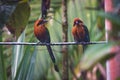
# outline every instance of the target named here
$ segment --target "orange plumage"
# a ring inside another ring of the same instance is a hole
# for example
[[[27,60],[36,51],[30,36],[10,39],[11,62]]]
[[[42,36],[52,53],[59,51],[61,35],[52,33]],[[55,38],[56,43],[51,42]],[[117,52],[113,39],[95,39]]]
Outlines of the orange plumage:
[[[50,43],[50,37],[49,32],[45,25],[45,23],[48,21],[41,19],[39,20],[37,20],[34,25],[34,33],[38,40],[43,43]]]
[[[34,34],[40,42],[45,43],[50,43],[50,35],[48,30],[45,25],[45,24],[47,21],[43,19],[40,19],[36,21],[34,25]],[[55,58],[53,54],[51,46],[48,44],[46,46],[47,48],[52,61],[53,61],[55,70],[58,71],[59,71],[57,65],[55,63]]]
[[[87,28],[84,24],[83,21],[78,18],[75,18],[74,21],[72,29],[72,33],[75,41],[78,42],[90,42],[89,33]]]

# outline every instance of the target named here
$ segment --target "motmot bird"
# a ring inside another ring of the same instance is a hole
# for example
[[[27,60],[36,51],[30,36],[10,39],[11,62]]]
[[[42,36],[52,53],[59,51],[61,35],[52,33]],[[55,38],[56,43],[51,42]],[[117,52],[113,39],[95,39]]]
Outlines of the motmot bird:
[[[73,24],[72,30],[72,34],[74,38],[75,42],[90,42],[89,32],[87,28],[84,24],[82,20],[78,18],[75,18]],[[83,44],[83,52],[84,50],[85,44],[84,46]]]
[[[49,43],[50,43],[51,39],[50,41],[50,35],[48,30],[46,26],[45,25],[48,21],[42,18],[37,20],[36,21],[34,25],[34,34],[38,40],[42,43],[46,43],[46,46],[52,61],[54,63],[54,67],[57,72],[59,71],[57,65],[56,66],[56,61],[51,47]],[[48,43],[48,44],[47,45],[47,43]]]

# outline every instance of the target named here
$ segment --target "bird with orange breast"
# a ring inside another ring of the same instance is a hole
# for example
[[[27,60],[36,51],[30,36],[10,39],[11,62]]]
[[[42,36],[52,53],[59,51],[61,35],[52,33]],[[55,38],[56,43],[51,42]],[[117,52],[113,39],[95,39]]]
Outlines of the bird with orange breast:
[[[34,34],[38,40],[42,43],[46,43],[46,46],[52,61],[54,63],[54,67],[57,72],[59,71],[57,66],[56,63],[54,55],[51,47],[49,43],[50,43],[50,35],[48,30],[46,26],[45,25],[48,21],[42,18],[37,20],[36,21],[34,25]],[[47,43],[48,43],[48,44],[47,45]]]
[[[87,28],[84,24],[83,21],[78,18],[75,18],[74,21],[72,29],[72,34],[74,38],[75,42],[90,42],[89,32]],[[85,44],[84,46],[83,44],[83,50],[84,48]]]

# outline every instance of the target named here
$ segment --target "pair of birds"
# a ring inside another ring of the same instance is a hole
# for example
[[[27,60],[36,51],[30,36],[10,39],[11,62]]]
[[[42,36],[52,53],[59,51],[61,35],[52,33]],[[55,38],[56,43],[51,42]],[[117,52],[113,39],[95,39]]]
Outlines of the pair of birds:
[[[73,36],[75,41],[78,42],[90,42],[89,33],[87,28],[84,24],[83,21],[78,18],[75,18],[74,21],[72,31]],[[48,30],[45,25],[48,21],[44,19],[40,18],[42,19],[37,20],[34,25],[34,33],[37,39],[42,43],[50,43],[50,35]],[[59,71],[57,66],[56,63],[55,58],[53,54],[52,49],[50,45],[51,44],[47,44],[46,46],[52,61],[54,63],[54,67],[57,72]]]

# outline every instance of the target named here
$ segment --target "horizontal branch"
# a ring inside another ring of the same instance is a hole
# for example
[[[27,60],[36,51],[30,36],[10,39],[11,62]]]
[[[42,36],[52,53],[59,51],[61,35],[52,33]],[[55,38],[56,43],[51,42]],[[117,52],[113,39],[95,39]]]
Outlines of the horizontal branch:
[[[98,44],[104,44],[108,42],[104,41],[98,41],[96,42],[77,42],[79,43],[75,42],[61,42],[47,43],[36,43],[22,42],[0,42],[0,45],[33,45],[31,46],[36,45],[42,45],[40,46],[49,45],[85,45]]]

